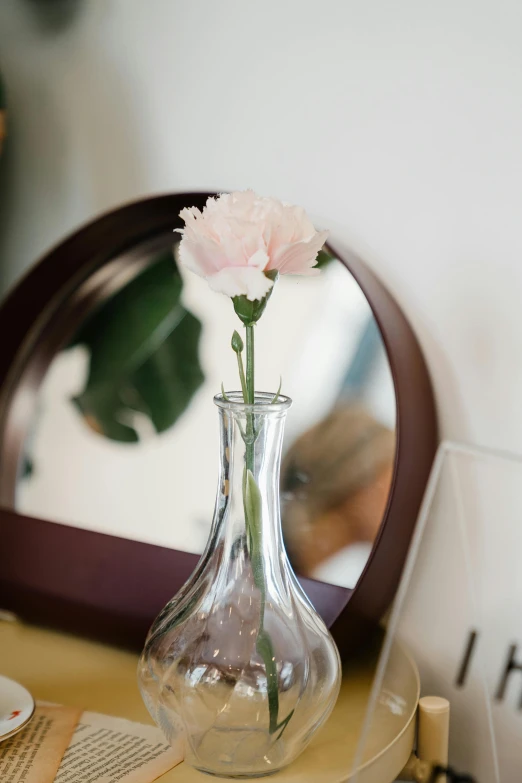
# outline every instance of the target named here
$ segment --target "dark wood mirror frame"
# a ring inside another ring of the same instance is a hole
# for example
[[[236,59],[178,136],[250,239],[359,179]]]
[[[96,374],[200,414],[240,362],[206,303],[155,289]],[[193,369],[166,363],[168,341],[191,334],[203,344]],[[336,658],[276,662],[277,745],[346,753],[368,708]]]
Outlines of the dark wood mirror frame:
[[[0,608],[15,612],[23,619],[139,649],[154,616],[182,585],[197,563],[197,555],[26,517],[14,511],[15,490],[22,450],[40,386],[55,353],[67,343],[87,313],[141,271],[161,251],[173,244],[173,229],[183,226],[178,214],[184,206],[204,206],[208,193],[181,193],[150,198],[121,207],[93,221],[59,244],[31,269],[0,307],[0,332],[3,344],[0,361]],[[394,383],[397,409],[396,428],[396,452],[392,483],[385,515],[366,566],[354,590],[305,579],[300,582],[330,628],[343,655],[367,629],[375,626],[390,604],[399,581],[438,441],[435,405],[429,375],[416,337],[396,302],[366,265],[351,252],[336,247],[331,252],[344,263],[364,292],[382,334]]]

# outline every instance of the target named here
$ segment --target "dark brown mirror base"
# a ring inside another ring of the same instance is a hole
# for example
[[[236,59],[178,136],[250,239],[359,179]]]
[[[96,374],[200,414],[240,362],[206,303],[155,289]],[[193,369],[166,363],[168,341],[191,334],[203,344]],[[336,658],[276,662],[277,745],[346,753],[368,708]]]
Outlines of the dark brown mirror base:
[[[11,611],[23,620],[138,650],[142,647],[148,630],[154,618],[194,570],[199,558],[193,554],[22,516],[6,509],[0,509],[0,609]],[[302,586],[329,627],[348,602],[351,590],[302,578]]]

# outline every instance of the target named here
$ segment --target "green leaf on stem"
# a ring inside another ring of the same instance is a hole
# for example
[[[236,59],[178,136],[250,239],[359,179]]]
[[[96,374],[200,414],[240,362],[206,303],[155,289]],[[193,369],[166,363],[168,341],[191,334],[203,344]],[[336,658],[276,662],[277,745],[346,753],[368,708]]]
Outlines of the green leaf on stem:
[[[260,550],[260,542],[259,540],[261,531],[262,497],[258,486],[251,470],[247,468],[246,473],[246,478],[244,491],[245,495],[245,509],[248,526],[254,531],[256,542],[255,546],[256,552],[251,554],[257,554],[257,550]],[[254,571],[254,577],[256,584],[263,592],[265,591],[264,578],[264,573],[259,574]]]
[[[280,383],[277,391],[275,395],[271,401],[271,405],[272,404],[276,403],[280,395],[282,384],[282,376],[280,376]]]
[[[269,733],[273,734],[280,730],[280,732],[276,739],[280,739],[285,729],[294,713],[294,708],[283,721],[278,722],[279,704],[278,679],[275,655],[271,637],[266,630],[260,629],[256,642],[256,649],[263,660],[265,666],[267,679],[267,691],[269,706]]]
[[[264,629],[260,629],[256,642],[256,647],[257,651],[263,660],[265,666],[267,682],[267,690],[269,710],[269,733],[272,734],[276,732],[278,728],[277,717],[278,719],[279,703],[278,682],[277,669],[271,636]]]

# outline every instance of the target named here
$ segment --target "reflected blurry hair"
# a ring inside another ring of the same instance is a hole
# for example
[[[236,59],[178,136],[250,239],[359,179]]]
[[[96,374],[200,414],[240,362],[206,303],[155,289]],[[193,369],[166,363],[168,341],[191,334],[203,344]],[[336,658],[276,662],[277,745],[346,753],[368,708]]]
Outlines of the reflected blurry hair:
[[[309,575],[318,564],[350,544],[374,541],[385,510],[391,483],[395,453],[395,433],[380,423],[359,404],[345,404],[336,408],[324,419],[298,438],[284,458],[282,467],[283,533],[289,556],[295,568],[305,575]]]

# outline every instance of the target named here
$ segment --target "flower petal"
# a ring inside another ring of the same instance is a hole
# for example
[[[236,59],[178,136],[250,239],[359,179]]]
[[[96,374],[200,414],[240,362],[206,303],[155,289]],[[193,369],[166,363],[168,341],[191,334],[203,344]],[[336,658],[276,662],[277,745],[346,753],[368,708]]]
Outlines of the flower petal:
[[[232,298],[233,297],[244,295],[251,301],[262,299],[268,292],[273,285],[273,281],[266,277],[262,271],[255,267],[230,267],[222,269],[215,274],[208,276],[207,280],[212,290],[222,293]]]
[[[185,235],[179,246],[179,259],[182,264],[195,273],[203,277],[213,274],[223,266],[223,251],[220,245],[208,237],[201,236],[195,240],[191,238],[187,228],[185,230]]]
[[[309,273],[315,264],[318,252],[323,246],[328,236],[328,231],[317,232],[312,236],[304,240],[279,247],[270,262],[267,269],[276,269],[282,274],[305,274]]]
[[[201,212],[198,208],[183,209],[180,214],[185,223],[184,229],[177,229],[181,235],[178,257],[181,262],[193,271],[209,280],[214,288],[232,296],[243,295],[252,300],[262,298],[272,285],[262,273],[274,269],[283,274],[317,274],[313,268],[319,251],[327,238],[328,232],[317,232],[303,208],[284,203],[275,199],[261,197],[250,190],[209,197]]]
[[[265,250],[259,248],[248,260],[248,265],[263,270],[267,267],[270,259]]]

